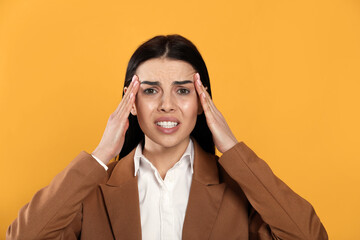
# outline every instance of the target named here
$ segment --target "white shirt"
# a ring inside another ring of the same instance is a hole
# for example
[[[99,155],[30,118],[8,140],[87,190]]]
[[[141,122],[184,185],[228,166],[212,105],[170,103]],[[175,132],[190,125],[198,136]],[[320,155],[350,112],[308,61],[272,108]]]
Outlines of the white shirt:
[[[150,161],[143,156],[141,144],[138,145],[135,151],[134,160],[135,171],[133,175],[138,176],[138,186],[139,198],[141,221],[142,239],[151,240],[180,240],[182,237],[182,231],[189,195],[193,172],[194,153],[192,140],[190,139],[189,144],[183,155],[177,163],[167,171],[164,181],[157,170]],[[95,158],[100,164],[102,163],[99,159]]]

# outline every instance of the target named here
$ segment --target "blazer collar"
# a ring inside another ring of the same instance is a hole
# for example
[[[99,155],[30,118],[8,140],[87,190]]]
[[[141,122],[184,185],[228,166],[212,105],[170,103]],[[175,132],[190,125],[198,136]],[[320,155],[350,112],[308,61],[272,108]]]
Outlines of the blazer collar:
[[[219,184],[219,177],[216,156],[205,152],[196,141],[192,138],[194,145],[194,169],[189,198],[183,229],[183,239],[204,239],[209,237],[219,209],[225,188],[225,184]],[[141,226],[137,179],[134,175],[134,161],[135,147],[129,154],[116,163],[106,184],[100,184],[102,190],[106,207],[110,220],[115,239],[141,239]]]
[[[184,221],[182,237],[184,239],[195,239],[193,240],[209,239],[219,211],[225,189],[225,184],[219,182],[219,174],[217,164],[217,157],[204,151],[194,139],[194,171],[187,208]]]
[[[199,182],[205,185],[219,184],[219,177],[218,173],[216,156],[206,152],[202,149],[195,139],[191,137],[194,144],[194,161],[193,170],[194,168],[193,178]],[[106,184],[110,186],[120,186],[124,183],[134,178],[134,173],[135,169],[134,164],[134,156],[136,148],[134,148],[129,154],[117,162],[111,174],[109,179]]]
[[[205,152],[196,141],[192,137],[194,144],[194,167],[193,165],[194,170],[193,179],[205,185],[219,184],[219,176],[218,172],[216,156],[212,154]]]
[[[136,148],[134,148],[131,152],[120,160],[114,163],[115,165],[107,182],[106,181],[106,185],[116,187],[120,186],[125,183],[131,180],[134,180],[135,177],[134,174],[135,169],[134,164],[134,156]]]
[[[133,158],[135,150],[134,150],[119,161],[111,164],[110,163],[108,173],[111,175],[106,183],[100,185],[103,194],[106,210],[109,217],[111,229],[115,239],[128,239],[141,240],[141,226],[139,202],[137,182],[137,177],[134,176],[134,163]]]

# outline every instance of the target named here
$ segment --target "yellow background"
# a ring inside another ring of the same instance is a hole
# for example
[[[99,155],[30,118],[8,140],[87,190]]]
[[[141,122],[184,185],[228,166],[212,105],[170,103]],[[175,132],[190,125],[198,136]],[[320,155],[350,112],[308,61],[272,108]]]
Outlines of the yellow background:
[[[360,5],[359,0],[239,1],[166,1],[113,1],[66,0],[60,1],[38,0],[0,0],[0,179],[1,189],[0,208],[0,237],[4,238],[7,226],[15,219],[21,206],[28,202],[36,191],[44,186],[82,150],[90,152],[97,146],[109,116],[115,109],[121,99],[121,94],[127,62],[137,46],[154,35],[177,33],[185,36],[197,45],[204,58],[209,70],[215,104],[224,115],[237,138],[247,144],[272,167],[275,173],[295,191],[312,203],[325,226],[331,239],[360,239],[360,189],[359,105],[360,75]]]

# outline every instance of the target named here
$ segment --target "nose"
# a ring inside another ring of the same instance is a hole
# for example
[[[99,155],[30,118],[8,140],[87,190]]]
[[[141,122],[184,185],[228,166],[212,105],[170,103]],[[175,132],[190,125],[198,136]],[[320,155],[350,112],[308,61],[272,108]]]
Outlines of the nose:
[[[168,93],[164,93],[160,100],[158,110],[162,112],[171,112],[175,111],[176,107],[176,105],[172,96]]]

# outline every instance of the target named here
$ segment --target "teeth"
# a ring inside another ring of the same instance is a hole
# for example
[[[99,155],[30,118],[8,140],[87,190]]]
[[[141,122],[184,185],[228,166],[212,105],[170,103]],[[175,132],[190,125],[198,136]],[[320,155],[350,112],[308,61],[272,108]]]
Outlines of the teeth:
[[[162,122],[158,122],[156,123],[157,125],[162,127],[165,128],[172,128],[178,125],[178,124],[177,122],[163,121]]]

